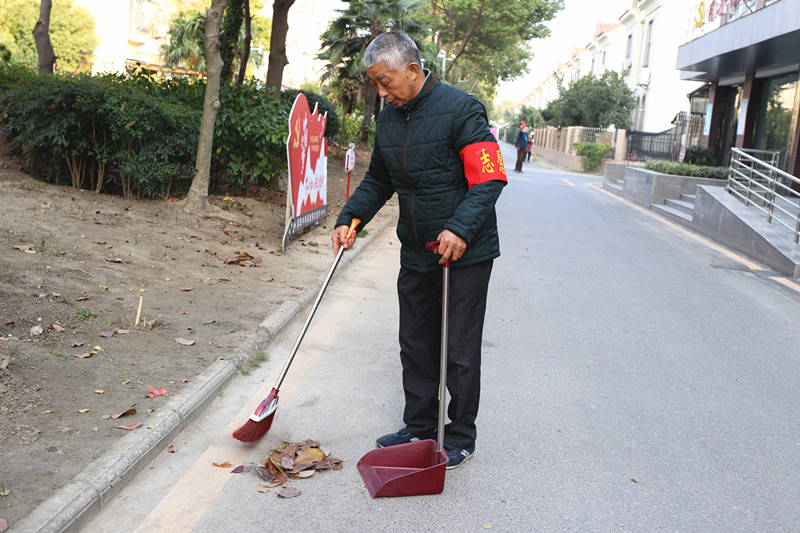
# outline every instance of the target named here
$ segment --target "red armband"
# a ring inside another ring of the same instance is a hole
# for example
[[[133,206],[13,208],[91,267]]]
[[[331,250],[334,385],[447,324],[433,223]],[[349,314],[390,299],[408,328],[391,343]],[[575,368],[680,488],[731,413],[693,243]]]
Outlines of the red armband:
[[[479,142],[467,146],[461,150],[459,154],[463,162],[465,175],[470,188],[474,185],[496,180],[507,183],[507,178],[505,169],[499,146],[496,142]]]

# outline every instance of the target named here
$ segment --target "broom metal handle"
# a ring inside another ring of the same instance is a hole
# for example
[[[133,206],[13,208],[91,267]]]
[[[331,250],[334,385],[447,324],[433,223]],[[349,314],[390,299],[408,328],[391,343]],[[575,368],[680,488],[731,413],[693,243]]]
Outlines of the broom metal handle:
[[[305,336],[315,313],[338,265],[343,255],[345,248],[344,246],[340,246],[339,250],[331,267],[326,276],[320,290],[291,351],[290,355],[282,370],[279,379],[275,388],[279,390],[283,382]],[[354,218],[346,235],[346,239],[350,237],[360,223],[360,219]]]

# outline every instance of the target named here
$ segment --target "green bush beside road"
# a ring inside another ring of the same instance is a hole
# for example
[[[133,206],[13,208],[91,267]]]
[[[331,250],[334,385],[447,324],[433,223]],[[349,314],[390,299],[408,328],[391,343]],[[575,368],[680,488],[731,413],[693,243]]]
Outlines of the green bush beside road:
[[[24,67],[5,64],[0,67],[0,133],[12,150],[25,157],[28,165],[42,178],[49,182],[134,197],[158,198],[184,194],[193,176],[205,87],[205,82],[182,80],[157,80],[144,75],[125,77],[117,75],[40,76]],[[224,84],[220,89],[221,106],[216,119],[211,172],[211,191],[245,191],[252,186],[264,185],[286,168],[285,141],[288,135],[288,115],[298,91],[286,91],[279,100],[253,82],[238,87]],[[318,94],[306,92],[311,108],[318,101],[321,111],[329,113],[325,136],[333,138],[340,126],[338,115],[328,100]]]
[[[663,173],[666,174],[706,178],[717,179],[727,179],[729,171],[728,167],[722,167],[699,165],[666,161],[649,161],[645,163],[645,169]]]
[[[607,157],[612,151],[612,147],[603,143],[591,142],[586,142],[584,143],[575,143],[574,146],[578,155],[582,157],[582,166],[585,171],[593,171],[599,168],[603,159]]]

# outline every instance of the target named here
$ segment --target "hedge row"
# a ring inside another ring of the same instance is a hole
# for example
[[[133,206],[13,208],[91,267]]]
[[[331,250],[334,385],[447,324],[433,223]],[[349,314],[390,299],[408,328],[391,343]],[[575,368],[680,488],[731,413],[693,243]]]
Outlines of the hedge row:
[[[654,161],[645,162],[645,169],[663,173],[666,174],[716,179],[728,179],[729,171],[728,167],[721,167],[700,165],[663,161]]]
[[[0,135],[6,138],[11,149],[23,155],[34,170],[46,181],[130,196],[155,198],[184,193],[193,175],[205,83],[182,80],[155,80],[145,76],[125,77],[114,75],[65,77],[59,76],[40,76],[20,67],[0,66]],[[211,172],[211,192],[223,188],[242,191],[253,185],[263,185],[286,167],[285,139],[288,134],[288,115],[296,92],[276,99],[253,82],[240,87],[222,86],[220,94],[221,107],[216,120]],[[329,102],[319,95],[307,93],[312,107],[316,101],[330,114],[326,134],[336,134],[338,118]]]

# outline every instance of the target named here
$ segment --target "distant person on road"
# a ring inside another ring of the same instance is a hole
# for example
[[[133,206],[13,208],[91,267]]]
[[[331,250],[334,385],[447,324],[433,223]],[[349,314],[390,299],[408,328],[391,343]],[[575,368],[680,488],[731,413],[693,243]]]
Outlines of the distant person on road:
[[[520,121],[520,128],[515,145],[517,149],[517,158],[515,168],[515,172],[522,172],[522,166],[526,151],[528,139],[526,131],[527,130],[525,121]]]
[[[526,131],[528,132],[528,136],[526,150],[526,162],[530,162],[531,158],[532,148],[535,132],[533,131],[529,131],[526,126]]]
[[[399,303],[399,341],[405,404],[402,429],[377,438],[379,448],[437,437],[438,391],[441,326],[442,264],[451,260],[447,385],[451,398],[443,442],[449,459],[447,469],[458,467],[475,453],[476,425],[480,392],[481,343],[489,280],[494,258],[500,256],[495,204],[507,180],[499,146],[489,128],[485,108],[477,98],[435,79],[429,70],[422,70],[419,52],[411,38],[399,32],[386,32],[373,39],[364,53],[368,79],[387,104],[377,119],[374,147],[366,176],[341,211],[332,236],[333,251],[354,245],[355,235],[345,239],[352,218],[362,219],[359,232],[394,193],[398,193],[400,211],[397,234],[402,244],[397,288]],[[425,243],[436,240],[440,242],[436,255],[425,248]]]

